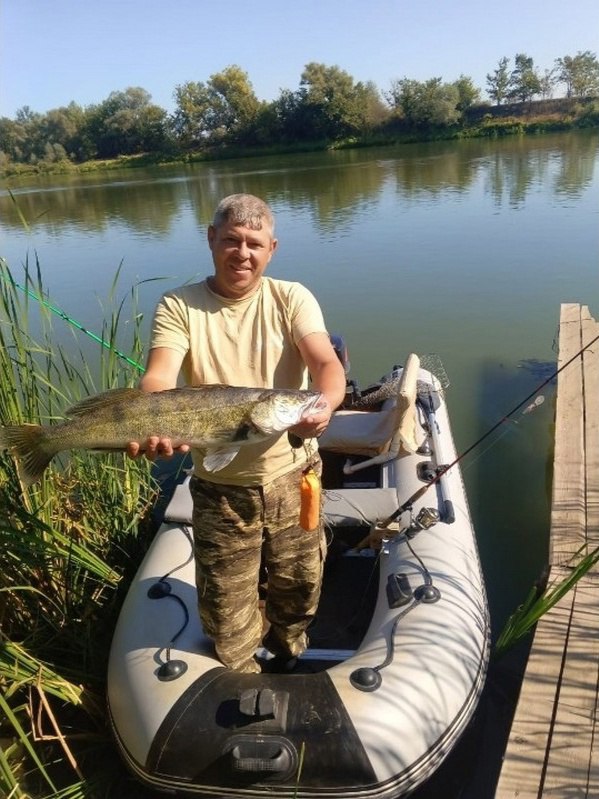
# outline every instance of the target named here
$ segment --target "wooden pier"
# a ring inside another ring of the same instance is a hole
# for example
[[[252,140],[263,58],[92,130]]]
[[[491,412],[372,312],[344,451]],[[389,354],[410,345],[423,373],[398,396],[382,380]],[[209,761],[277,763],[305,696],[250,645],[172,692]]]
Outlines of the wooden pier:
[[[599,563],[595,565],[537,624],[496,792],[496,799],[537,799],[544,797],[598,799],[599,790]],[[558,375],[549,562],[549,583],[560,581],[571,571],[573,558],[582,550],[585,554],[599,546],[599,340]],[[587,307],[576,304],[563,304],[560,316],[558,367],[564,364],[599,334],[599,323],[592,318]]]

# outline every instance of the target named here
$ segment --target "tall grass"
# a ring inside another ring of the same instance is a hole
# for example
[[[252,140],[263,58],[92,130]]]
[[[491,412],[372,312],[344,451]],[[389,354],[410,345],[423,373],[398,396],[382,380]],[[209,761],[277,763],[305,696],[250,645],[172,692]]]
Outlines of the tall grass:
[[[137,565],[157,491],[146,460],[132,461],[121,455],[78,452],[49,467],[40,483],[24,489],[9,453],[0,453],[0,795],[18,799],[26,797],[85,797],[116,794],[108,787],[115,776],[108,764],[115,759],[107,724],[104,698],[107,655],[120,599],[118,587],[124,573]],[[62,419],[65,409],[84,397],[112,387],[135,385],[140,372],[116,354],[116,350],[128,352],[137,363],[142,359],[135,289],[130,296],[132,327],[127,326],[128,343],[120,342],[124,302],[118,304],[101,331],[109,346],[99,347],[92,367],[77,344],[68,350],[54,344],[54,324],[64,325],[45,304],[32,299],[46,297],[38,259],[31,268],[26,262],[23,276],[16,281],[5,262],[0,262],[0,423],[52,423]]]
[[[493,655],[495,659],[499,659],[522,639],[531,633],[538,621],[556,605],[579,581],[599,563],[599,547],[587,552],[584,547],[574,555],[568,566],[570,570],[563,579],[555,580],[541,590],[536,587],[531,588],[524,602],[511,615],[499,635],[494,646]]]

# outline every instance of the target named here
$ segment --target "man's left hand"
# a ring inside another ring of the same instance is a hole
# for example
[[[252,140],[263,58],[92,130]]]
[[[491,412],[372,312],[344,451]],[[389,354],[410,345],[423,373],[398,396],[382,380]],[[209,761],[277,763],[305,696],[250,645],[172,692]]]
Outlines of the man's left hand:
[[[332,414],[332,409],[328,401],[323,398],[317,414],[313,412],[306,416],[296,425],[290,429],[290,432],[303,439],[318,437],[324,432],[328,425]]]

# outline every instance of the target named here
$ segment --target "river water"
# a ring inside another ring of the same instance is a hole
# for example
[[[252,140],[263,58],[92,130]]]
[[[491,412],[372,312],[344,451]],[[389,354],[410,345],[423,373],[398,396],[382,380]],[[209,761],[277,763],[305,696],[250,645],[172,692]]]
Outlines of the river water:
[[[354,375],[363,387],[411,353],[433,354],[449,378],[447,393],[458,452],[464,450],[547,377],[555,361],[554,345],[561,302],[582,302],[599,315],[599,134],[583,132],[491,141],[475,140],[268,157],[69,176],[42,176],[12,181],[0,191],[0,251],[18,280],[25,262],[39,261],[51,301],[90,330],[100,331],[111,295],[120,302],[136,283],[146,332],[155,302],[163,291],[211,272],[204,232],[219,198],[233,192],[250,192],[264,197],[275,210],[279,248],[269,268],[271,275],[304,282],[320,299],[330,331],[345,335]],[[533,413],[515,416],[463,461],[463,472],[478,536],[495,634],[541,572],[547,548],[554,386],[542,390],[544,401]],[[75,346],[71,328],[57,319],[55,332],[65,347]],[[97,357],[97,344],[77,333],[90,362]],[[109,294],[119,268],[118,288]]]
[[[136,283],[146,333],[155,302],[163,291],[211,272],[204,232],[219,198],[233,192],[250,192],[264,197],[275,209],[279,248],[269,268],[271,275],[304,282],[320,299],[330,331],[344,334],[350,353],[353,375],[363,387],[412,353],[433,354],[450,381],[447,393],[458,452],[467,448],[546,378],[554,366],[560,302],[582,302],[599,315],[599,136],[596,131],[488,141],[474,140],[268,157],[70,176],[42,176],[12,181],[0,191],[0,250],[18,281],[24,263],[38,258],[51,301],[88,329],[100,331],[117,270],[120,278],[111,296],[120,302]],[[542,389],[544,402],[531,414],[518,413],[463,461],[463,471],[478,537],[495,635],[541,573],[546,558],[549,516],[554,386]],[[74,346],[72,331],[59,319],[55,331],[64,347]],[[97,344],[76,333],[91,363],[97,356]]]

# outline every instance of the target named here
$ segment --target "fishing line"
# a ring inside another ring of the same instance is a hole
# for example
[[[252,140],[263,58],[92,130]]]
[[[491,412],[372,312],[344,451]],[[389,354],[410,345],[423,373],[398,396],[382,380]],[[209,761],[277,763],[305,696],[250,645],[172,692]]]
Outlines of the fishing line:
[[[463,472],[466,472],[479,462],[484,455],[493,448],[506,436],[514,431],[514,428],[506,425],[503,431],[480,452],[463,467]],[[530,407],[522,411],[522,415],[528,414],[540,406],[544,402],[544,398],[541,394],[533,404],[532,402],[533,408]],[[515,419],[511,420],[513,424],[518,425],[521,423]],[[505,421],[509,421],[507,418]]]
[[[437,484],[445,474],[485,440],[527,402],[533,398],[540,390],[552,381],[565,369],[595,343],[599,340],[599,334],[574,355],[540,384],[513,408],[509,411],[472,444],[460,454],[449,464],[442,467],[431,481],[419,489],[412,495],[395,511],[388,517],[381,522],[377,522],[377,528],[386,528],[412,506],[414,502],[421,498],[428,489]]]
[[[28,288],[21,285],[12,279],[12,276],[8,277],[4,272],[0,271],[0,276],[12,286],[18,289],[62,319],[104,347],[110,350],[118,357],[137,369],[141,372],[145,372],[145,367],[134,360],[114,347],[107,341],[103,338],[87,328],[65,312],[50,302],[44,299]]]

